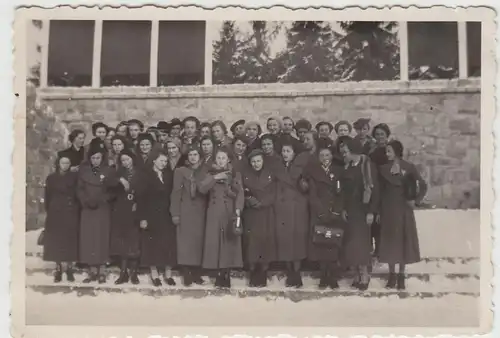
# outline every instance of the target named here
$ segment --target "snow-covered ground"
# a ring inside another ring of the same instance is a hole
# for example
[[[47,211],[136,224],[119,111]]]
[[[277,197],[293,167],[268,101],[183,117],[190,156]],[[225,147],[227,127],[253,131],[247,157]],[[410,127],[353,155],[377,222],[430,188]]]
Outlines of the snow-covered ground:
[[[343,280],[338,294],[330,292],[322,293],[316,289],[317,280],[304,276],[304,286],[300,292],[309,295],[297,302],[297,295],[278,294],[277,291],[285,290],[283,281],[274,276],[261,294],[248,296],[244,278],[233,278],[233,293],[226,295],[203,292],[211,290],[211,283],[190,291],[180,286],[175,287],[175,292],[158,293],[149,285],[147,276],[141,276],[141,284],[137,287],[118,287],[113,284],[116,274],[112,272],[106,284],[100,286],[100,290],[88,290],[88,285],[81,285],[82,274],[76,276],[75,290],[66,281],[55,287],[50,276],[51,264],[43,262],[36,254],[42,250],[35,244],[39,231],[27,233],[26,248],[30,256],[26,258],[26,323],[32,325],[123,325],[146,326],[225,326],[229,325],[242,326],[403,326],[440,326],[473,327],[479,324],[478,310],[479,304],[479,228],[479,211],[428,210],[416,212],[422,255],[426,260],[408,267],[407,298],[388,294],[384,287],[384,280],[379,277],[373,279],[368,293],[360,294],[353,291],[348,280]],[[380,275],[387,267],[376,267],[376,272]],[[414,295],[423,292],[424,296]]]

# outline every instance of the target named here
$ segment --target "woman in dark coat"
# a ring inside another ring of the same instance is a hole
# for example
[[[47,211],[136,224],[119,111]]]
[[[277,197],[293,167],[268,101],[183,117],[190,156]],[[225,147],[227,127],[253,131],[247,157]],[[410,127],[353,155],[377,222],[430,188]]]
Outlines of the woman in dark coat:
[[[84,147],[85,154],[84,158],[87,159],[89,158],[88,152],[90,148],[102,142],[104,148],[105,148],[103,165],[107,165],[108,164],[107,159],[107,155],[108,155],[106,147],[106,137],[108,133],[109,129],[109,127],[105,124],[101,122],[97,122],[93,124],[92,125],[92,132],[93,138],[90,143],[85,146]]]
[[[384,123],[380,123],[373,128],[372,135],[375,140],[375,144],[370,153],[369,154],[371,161],[376,165],[378,169],[382,166],[388,163],[388,159],[386,153],[386,146],[389,140],[391,133],[390,129],[388,125]],[[376,214],[374,223],[371,228],[371,236],[373,244],[373,255],[376,259],[378,257],[380,238],[381,225],[380,218],[378,214]]]
[[[137,185],[138,189],[136,193],[137,203],[137,211],[140,222],[141,234],[141,246],[140,265],[150,267],[150,276],[154,286],[162,286],[159,271],[164,270],[163,277],[164,281],[169,285],[175,285],[175,282],[171,276],[171,268],[177,264],[176,253],[177,253],[176,242],[176,230],[175,226],[172,222],[172,217],[170,213],[170,200],[173,182],[172,171],[166,169],[168,162],[167,155],[162,152],[156,152],[151,153],[152,166],[144,169],[140,176],[141,178]]]
[[[199,148],[195,145],[191,145],[187,152],[188,161],[186,166],[175,169],[170,208],[173,223],[177,226],[177,264],[183,267],[183,277],[184,285],[189,286],[194,282],[201,285],[203,281],[200,274],[200,268],[202,264],[207,201],[205,196],[199,192],[196,182],[196,179],[202,169],[201,152]]]
[[[245,170],[248,165],[247,149],[247,145],[248,139],[246,136],[236,135],[233,140],[231,156],[230,160],[232,165],[235,170],[241,173]]]
[[[286,262],[288,266],[286,285],[298,287],[302,286],[302,281],[300,273],[301,261],[307,257],[307,249],[309,230],[309,219],[308,196],[306,191],[304,191],[300,182],[303,178],[302,175],[307,162],[301,160],[306,157],[296,156],[296,148],[291,144],[282,144],[282,162],[273,169],[277,178],[277,192],[275,206],[277,245],[277,261]]]
[[[121,284],[126,283],[130,280],[134,284],[138,284],[139,280],[137,276],[138,260],[140,252],[140,240],[139,221],[137,213],[136,194],[140,180],[140,175],[136,157],[132,151],[128,149],[124,149],[118,156],[118,168],[114,175],[111,176],[108,185],[113,195],[113,202],[111,206],[111,232],[110,251],[111,255],[119,258],[121,263],[121,269],[119,278],[115,282],[115,284]]]
[[[74,282],[73,265],[78,259],[78,239],[80,210],[78,200],[76,195],[77,177],[77,173],[70,171],[71,162],[69,157],[59,156],[56,162],[56,171],[48,176],[46,181],[44,205],[47,213],[44,232],[44,243],[43,260],[56,262],[56,270],[54,274],[54,282],[60,282],[62,278],[63,269],[62,265],[63,261],[66,265],[67,281]]]
[[[201,138],[200,142],[201,154],[202,159],[201,157],[202,164],[205,164],[209,166],[209,167],[213,165],[213,163],[215,155],[214,156],[215,147],[214,142],[211,136],[205,136]]]
[[[126,138],[120,135],[116,135],[112,138],[111,143],[112,148],[109,153],[108,162],[109,166],[114,168],[117,169],[120,167],[120,162],[118,158],[120,153],[125,149],[129,150],[130,149],[126,146],[127,142]]]
[[[270,166],[273,167],[280,164],[282,160],[280,155],[281,151],[281,143],[277,143],[275,135],[266,134],[261,137],[261,148],[266,160],[266,166]]]
[[[361,142],[363,149],[363,154],[369,155],[376,146],[375,140],[370,134],[370,118],[360,118],[353,123],[354,130],[355,130],[357,135],[354,137]]]
[[[276,233],[274,209],[273,207],[276,197],[276,179],[270,168],[269,168],[262,150],[256,149],[249,154],[248,159],[250,164],[243,174],[243,186],[245,194],[245,208],[243,212],[243,225],[245,230],[244,237],[246,259],[250,266],[250,286],[266,286],[267,282],[267,272],[270,263],[277,260]],[[260,265],[260,272],[257,272],[258,265]]]
[[[421,203],[427,191],[427,184],[420,174],[415,165],[402,159],[403,149],[401,142],[395,140],[388,143],[386,149],[389,162],[380,168],[381,185],[381,206],[380,210],[381,226],[379,261],[389,264],[389,275],[387,287],[392,288],[405,289],[405,265],[420,261],[420,255],[418,235],[413,208]],[[399,264],[399,274],[396,279],[395,264]]]
[[[217,120],[212,123],[211,128],[213,138],[215,142],[217,148],[219,148],[223,147],[227,149],[229,149],[232,143],[232,138],[228,136],[228,131],[226,126],[223,121],[219,120]]]
[[[79,255],[79,262],[90,266],[89,276],[82,282],[87,283],[98,280],[100,284],[106,282],[106,277],[102,270],[109,258],[110,220],[111,222],[110,206],[109,202],[112,197],[108,191],[107,183],[114,169],[103,165],[105,149],[99,143],[90,147],[88,152],[89,162],[80,167],[78,181],[77,194],[82,207],[80,220]]]
[[[152,160],[150,156],[153,150],[155,143],[156,143],[154,137],[149,133],[141,133],[137,139],[137,147],[136,152],[138,155],[137,164],[141,167],[152,167]],[[154,149],[156,153],[160,149]]]
[[[354,281],[353,286],[361,290],[367,290],[370,280],[368,266],[371,261],[371,244],[370,227],[373,223],[374,219],[374,214],[378,211],[379,201],[379,189],[377,171],[376,167],[367,156],[362,155],[362,147],[360,142],[348,136],[339,137],[339,151],[343,155],[345,162],[344,171],[342,175],[343,199],[344,207],[343,216],[347,223],[344,241],[343,252],[343,259],[347,266],[354,267],[357,271]]]
[[[58,157],[62,157],[69,158],[71,164],[70,171],[74,172],[78,171],[80,164],[84,161],[85,157],[84,140],[85,142],[85,132],[79,129],[75,129],[69,135],[68,139],[71,144],[72,145],[68,148],[59,152]]]
[[[331,134],[334,129],[334,127],[330,122],[322,121],[318,123],[317,123],[315,127],[316,131],[317,131],[318,139],[320,139],[322,143],[326,144],[328,146],[333,146],[334,142],[332,138],[331,139]]]
[[[181,153],[182,142],[180,138],[176,137],[169,137],[166,142],[166,148],[168,159],[168,163],[166,169],[169,173],[169,176],[173,179],[175,169],[186,165],[187,156]]]
[[[241,174],[233,169],[229,161],[229,150],[221,148],[216,151],[216,157],[214,166],[210,169],[204,168],[205,172],[200,177],[198,184],[200,192],[208,195],[208,204],[206,220],[203,260],[202,266],[206,269],[213,269],[217,271],[217,277],[215,283],[216,287],[230,287],[230,268],[243,268],[241,236],[235,233],[233,225],[235,217],[240,217],[244,204],[244,194],[241,181]]]
[[[245,128],[247,140],[246,144],[247,144],[246,152],[247,156],[252,150],[257,149],[261,148],[260,137],[262,133],[262,128],[259,123],[254,121],[251,121],[246,123]]]
[[[316,243],[313,241],[314,229],[316,225],[326,226],[330,228],[334,228],[345,229],[345,223],[341,218],[342,211],[344,210],[341,180],[343,172],[343,163],[334,158],[334,150],[326,145],[319,148],[318,156],[319,160],[312,163],[307,167],[307,172],[309,187],[309,195],[311,222],[310,239],[308,255],[308,259],[313,262],[320,262],[321,276],[319,287],[322,288],[331,287],[333,290],[339,287],[338,283],[339,273],[338,269],[341,246],[330,245],[321,243]]]

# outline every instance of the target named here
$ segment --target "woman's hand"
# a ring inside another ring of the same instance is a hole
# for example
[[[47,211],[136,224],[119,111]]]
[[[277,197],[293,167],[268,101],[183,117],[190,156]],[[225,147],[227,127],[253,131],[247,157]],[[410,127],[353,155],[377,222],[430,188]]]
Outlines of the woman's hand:
[[[235,214],[239,217],[241,214],[241,210],[240,209],[236,209],[235,212]]]
[[[342,219],[346,222],[348,222],[348,214],[346,210],[343,210],[341,213],[341,215]]]
[[[366,216],[366,221],[367,225],[371,226],[373,224],[374,218],[374,214],[372,213],[368,213]]]
[[[123,186],[125,190],[125,191],[129,191],[130,189],[130,183],[122,177],[121,176],[120,181]]]
[[[180,217],[178,216],[173,216],[172,219],[173,224],[177,226],[181,225],[180,224]]]
[[[79,170],[79,166],[72,166],[71,168],[70,166],[70,171],[73,172],[78,172]]]
[[[148,225],[147,220],[141,220],[140,223],[140,228],[142,229],[146,229]]]
[[[227,171],[225,172],[218,173],[212,177],[215,179],[216,180],[224,180],[228,179],[228,173]]]

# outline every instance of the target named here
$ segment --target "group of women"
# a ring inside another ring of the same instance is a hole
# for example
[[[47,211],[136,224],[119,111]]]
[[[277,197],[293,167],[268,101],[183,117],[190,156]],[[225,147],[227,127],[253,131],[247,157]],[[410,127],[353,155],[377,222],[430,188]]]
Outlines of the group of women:
[[[320,288],[337,288],[342,268],[349,267],[355,271],[353,287],[366,291],[370,281],[370,268],[373,254],[382,263],[389,263],[388,288],[405,289],[405,265],[420,261],[418,238],[413,208],[425,197],[427,186],[415,166],[403,159],[403,144],[392,138],[387,124],[378,124],[371,130],[369,119],[359,119],[351,125],[348,121],[318,123],[314,129],[309,121],[272,117],[267,120],[268,133],[264,134],[259,123],[239,120],[228,131],[222,120],[202,123],[195,117],[187,117],[182,121],[175,119],[144,130],[143,122],[137,120],[123,121],[115,129],[99,122],[92,126],[93,140],[85,146],[85,131],[75,129],[69,136],[70,147],[58,153],[55,172],[47,177],[45,200],[47,214],[43,243],[45,260],[56,262],[54,281],[59,283],[65,273],[68,281],[74,281],[74,262],[85,264],[89,271],[83,283],[106,282],[105,265],[113,258],[120,260],[121,272],[115,284],[129,283],[138,284],[138,267],[148,268],[152,285],[175,285],[171,269],[181,269],[184,285],[205,283],[202,277],[207,269],[214,273],[216,287],[231,287],[230,270],[244,268],[249,271],[249,286],[265,287],[270,263],[285,263],[287,267],[286,286],[302,287],[301,268],[304,261],[319,262],[321,269]],[[357,136],[351,137],[354,128]]]

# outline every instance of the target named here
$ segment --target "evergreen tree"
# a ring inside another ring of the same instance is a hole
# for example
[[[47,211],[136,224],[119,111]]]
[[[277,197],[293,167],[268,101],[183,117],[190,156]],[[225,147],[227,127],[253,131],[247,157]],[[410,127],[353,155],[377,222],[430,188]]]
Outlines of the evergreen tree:
[[[287,33],[287,48],[277,58],[273,66],[280,68],[280,63],[282,70],[279,80],[283,82],[327,82],[333,80],[334,70],[336,59],[333,50],[333,46],[337,38],[337,34],[333,31],[331,27],[327,22],[319,21],[294,21]]]
[[[213,43],[213,80],[213,84],[229,84],[238,83],[239,78],[238,73],[239,72],[236,57],[238,46],[236,38],[237,29],[235,29],[235,23],[232,21],[224,21],[222,27],[219,40]]]
[[[346,31],[346,35],[339,40],[335,48],[341,61],[336,65],[336,80],[345,81],[380,80],[393,80],[399,78],[399,43],[397,35],[391,31],[397,23],[391,22],[341,22],[340,25]]]

